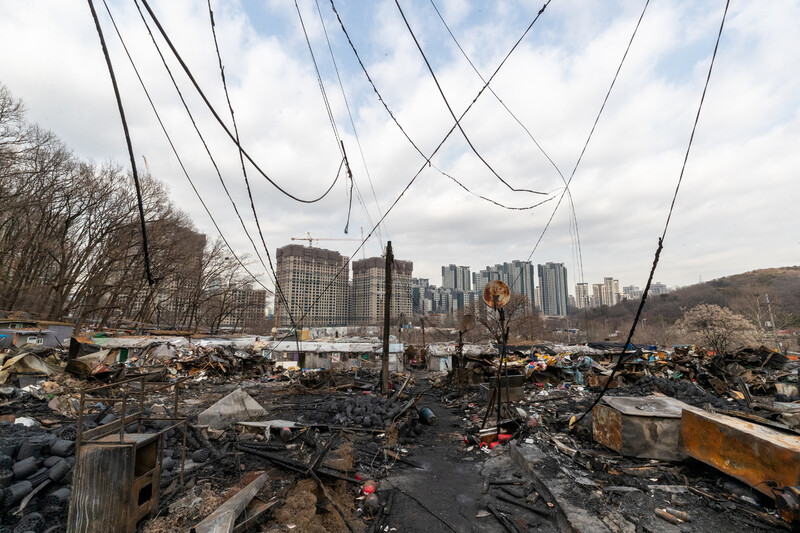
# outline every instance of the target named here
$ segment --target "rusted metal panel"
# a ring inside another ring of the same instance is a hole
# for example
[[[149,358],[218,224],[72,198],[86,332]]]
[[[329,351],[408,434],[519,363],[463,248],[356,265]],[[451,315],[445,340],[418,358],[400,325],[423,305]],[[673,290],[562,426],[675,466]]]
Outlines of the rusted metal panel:
[[[72,533],[103,533],[111,531],[122,533],[136,531],[137,522],[143,517],[156,511],[158,507],[161,469],[162,443],[160,434],[124,434],[121,440],[118,435],[113,434],[85,443],[78,451],[78,459],[73,477],[71,502],[68,515],[67,532]]]
[[[625,456],[666,460],[681,460],[686,458],[680,446],[681,409],[692,407],[669,397],[607,397],[593,409],[593,436],[594,440]]]
[[[689,455],[719,470],[740,480],[770,497],[774,497],[772,490],[765,482],[775,481],[779,487],[800,485],[800,437],[757,424],[724,415],[695,410],[684,410],[682,417],[682,437],[684,449]]]
[[[622,447],[622,416],[619,411],[607,405],[599,404],[592,410],[593,439],[597,442],[611,449],[621,453]]]

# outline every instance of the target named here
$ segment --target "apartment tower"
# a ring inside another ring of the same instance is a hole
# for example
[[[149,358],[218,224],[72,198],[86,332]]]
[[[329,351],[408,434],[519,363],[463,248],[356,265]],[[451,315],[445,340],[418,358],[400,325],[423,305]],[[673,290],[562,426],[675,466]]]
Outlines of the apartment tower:
[[[353,275],[352,296],[350,319],[350,325],[378,325],[382,323],[384,311],[385,285],[385,258],[375,257],[352,262]],[[413,262],[394,259],[393,263],[392,282],[391,317],[395,319],[402,314],[410,319],[412,315],[412,280]]]
[[[296,245],[289,245],[278,249],[276,254],[277,268],[277,281],[281,288],[285,302],[281,300],[281,295],[276,286],[275,305],[276,327],[292,327],[292,322],[287,311],[287,306],[297,326],[310,327],[343,326],[347,325],[348,309],[348,258],[335,251]]]

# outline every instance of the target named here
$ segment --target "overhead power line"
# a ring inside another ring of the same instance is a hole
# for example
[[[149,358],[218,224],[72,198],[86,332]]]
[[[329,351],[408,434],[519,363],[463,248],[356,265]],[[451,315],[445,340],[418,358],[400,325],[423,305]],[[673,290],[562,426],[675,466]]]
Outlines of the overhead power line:
[[[475,147],[470,138],[465,131],[462,126],[447,98],[431,65],[408,21],[407,18],[400,5],[399,0],[394,1],[406,26],[431,75],[438,90],[448,110],[468,145],[473,152],[490,172],[507,187],[514,192],[527,192],[535,194],[547,194],[540,191],[536,191],[528,189],[520,189],[512,186],[496,172]],[[488,81],[486,85],[488,88]]]
[[[94,7],[92,0],[87,0],[94,20],[113,87],[126,141],[127,148],[130,159],[137,198],[137,202],[140,220],[146,277],[149,285],[152,286],[157,282],[152,276],[148,245],[146,223],[141,188],[129,131],[119,90],[108,50],[106,45],[101,26]]]
[[[201,204],[208,215],[221,238],[237,262],[252,279],[256,283],[269,293],[274,295],[273,291],[261,282],[248,268],[237,254],[221,230],[216,220],[198,190],[188,172],[165,126],[145,84],[132,57],[110,10],[106,0],[102,0],[117,35],[149,103],[177,161],[190,185]]]
[[[456,178],[437,167],[432,161],[433,157],[456,128],[455,124],[429,157],[424,153],[409,135],[388,105],[375,84],[353,42],[337,10],[333,0],[330,0],[332,9],[353,53],[358,61],[360,67],[376,96],[392,120],[407,140],[425,161],[427,165],[436,170],[441,174],[451,180],[468,193],[476,197],[508,210],[529,210],[541,205],[541,201],[532,205],[521,207],[511,207],[474,192]],[[545,4],[517,42],[518,45],[542,13],[547,5]],[[491,81],[491,79],[485,82],[483,89],[478,94],[470,105],[460,117],[463,118]],[[494,76],[502,65],[502,62],[493,75]],[[513,48],[509,53],[513,52]]]
[[[329,101],[325,87],[313,50],[297,0],[294,2],[301,26],[315,71],[322,98],[327,112],[337,145],[341,152],[350,182],[349,195],[349,201],[346,224],[343,233],[347,234],[349,230],[349,224],[352,206],[353,177],[344,147],[344,143],[340,137],[333,112]]]
[[[346,94],[338,66],[327,30],[322,12],[319,4],[319,0],[315,0],[315,3],[332,62],[334,68],[345,105],[351,126],[361,157],[362,161],[378,214],[382,216],[382,211],[379,203],[360,139]],[[357,184],[353,181],[361,204],[364,210],[370,224],[374,223],[364,202]],[[378,236],[381,247],[383,250],[383,238],[379,227]],[[388,238],[388,232],[384,223],[383,232]]]
[[[645,13],[649,5],[650,0],[646,0],[645,4],[631,36],[605,96],[601,106],[596,116],[591,129],[584,144],[577,160],[567,181],[566,188],[559,197],[559,199],[527,259],[529,262],[537,249],[549,227],[570,185],[581,162],[595,130],[615,85],[641,23]]]
[[[505,103],[490,85],[487,89],[497,101],[508,113],[514,120],[525,132],[531,140],[556,171],[567,189],[567,193],[571,208],[572,222],[571,226],[574,226],[575,236],[575,245],[577,249],[578,258],[580,269],[580,279],[583,280],[583,269],[582,254],[576,214],[573,198],[571,192],[567,186],[567,181],[560,168],[535,138],[532,133],[510,108]],[[482,82],[487,82],[464,49],[439,10],[434,0],[429,0],[438,17],[462,55]]]
[[[141,0],[151,18],[170,49],[194,87],[209,110],[231,140],[241,149],[244,156],[263,177],[277,189],[286,196],[300,203],[315,203],[323,199],[330,192],[337,181],[339,176],[338,171],[333,181],[326,191],[318,197],[310,200],[297,197],[284,189],[265,173],[244,148],[240,145],[235,136],[221,118],[200,87],[191,71],[186,64],[174,45],[150,6],[147,0]]]
[[[726,3],[704,85],[680,172],[662,233],[659,239],[652,266],[636,313],[618,361],[614,366],[606,384],[591,405],[581,415],[578,421],[584,418],[599,402],[607,391],[612,380],[627,359],[626,351],[632,340],[648,295],[651,284],[659,261],[667,231],[670,223],[678,193],[683,179],[686,167],[706,95],[718,50],[729,6],[731,0],[726,0]]]
[[[238,126],[236,120],[234,111],[228,90],[224,67],[218,43],[211,1],[208,0],[208,5],[209,17],[223,88],[230,113],[235,135],[235,139],[242,171],[251,208],[254,218],[259,236],[265,251],[269,265],[269,269],[272,274],[276,290],[281,301],[285,303],[288,316],[295,330],[297,327],[287,302],[277,274],[274,267],[270,252],[265,240],[261,227],[248,178],[239,136]],[[341,168],[341,163],[337,175],[337,179]],[[298,342],[298,353],[299,351],[299,339]],[[345,157],[342,162],[346,161]]]
[[[256,244],[245,223],[223,177],[220,169],[199,127],[169,66],[141,9],[137,0],[133,0],[138,12],[148,34],[179,98],[184,109],[190,120],[195,131],[199,138],[220,182],[227,197],[244,232],[252,246],[256,256],[265,270],[269,269],[263,259]],[[120,35],[123,47],[130,58],[127,47]],[[116,29],[116,24],[110,11],[106,5],[113,24]],[[138,71],[134,65],[134,69],[138,75]],[[140,76],[140,83],[144,85],[142,81]],[[134,60],[130,59],[132,64]]]

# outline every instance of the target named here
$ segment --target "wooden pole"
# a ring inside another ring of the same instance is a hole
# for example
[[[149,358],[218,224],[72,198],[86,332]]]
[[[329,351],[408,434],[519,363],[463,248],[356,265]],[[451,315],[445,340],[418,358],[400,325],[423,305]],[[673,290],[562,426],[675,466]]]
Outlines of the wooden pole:
[[[420,320],[422,332],[422,347],[420,351],[420,356],[423,362],[423,368],[427,368],[426,348],[425,337],[425,317],[421,317]]]
[[[393,255],[391,241],[387,241],[386,251],[385,276],[384,320],[383,329],[384,333],[381,376],[382,380],[381,390],[383,394],[388,394],[389,390],[389,346],[390,324],[391,308],[392,286],[392,277]]]
[[[460,383],[460,396],[458,397],[463,397],[464,393],[464,382],[465,378],[464,373],[464,367],[465,367],[463,355],[463,331],[459,330],[458,344],[457,363],[456,368],[457,366],[458,371],[456,375]]]

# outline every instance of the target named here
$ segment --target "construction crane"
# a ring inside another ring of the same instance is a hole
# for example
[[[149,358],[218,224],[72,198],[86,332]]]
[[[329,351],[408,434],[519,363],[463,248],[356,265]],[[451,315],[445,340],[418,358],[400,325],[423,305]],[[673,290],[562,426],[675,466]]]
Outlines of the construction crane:
[[[340,238],[318,237],[312,237],[308,231],[305,237],[292,237],[291,240],[294,241],[308,241],[309,247],[313,247],[313,242],[317,241],[350,241],[361,242],[363,239],[363,229],[361,227],[362,239],[354,238]],[[365,259],[366,258],[365,251],[365,247],[362,247],[362,258]]]

